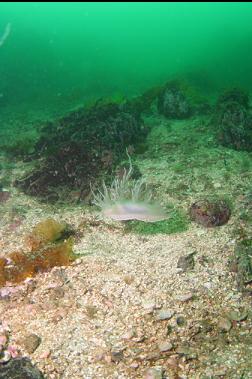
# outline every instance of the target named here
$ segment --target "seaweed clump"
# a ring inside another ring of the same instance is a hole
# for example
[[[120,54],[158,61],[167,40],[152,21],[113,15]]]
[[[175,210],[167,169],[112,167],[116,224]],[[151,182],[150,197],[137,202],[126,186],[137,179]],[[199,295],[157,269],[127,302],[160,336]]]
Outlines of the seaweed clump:
[[[48,200],[58,200],[60,187],[70,190],[78,189],[81,198],[85,198],[90,193],[90,183],[105,175],[110,174],[125,154],[126,149],[129,145],[133,146],[144,139],[146,135],[146,130],[141,119],[139,111],[135,109],[115,103],[107,103],[100,100],[92,106],[74,111],[62,118],[48,123],[42,127],[40,137],[34,148],[33,158],[37,162],[37,166],[26,176],[16,181],[16,185],[26,193]]]
[[[249,107],[249,95],[244,91],[238,88],[234,88],[225,92],[219,96],[216,106],[216,114],[214,117],[214,123],[217,130],[219,142],[223,145],[238,150],[243,150],[252,151],[252,116]]]
[[[27,278],[32,277],[41,272],[45,272],[56,266],[68,266],[74,261],[75,257],[73,250],[73,241],[71,237],[63,241],[63,239],[67,230],[65,224],[59,223],[52,219],[48,219],[37,224],[29,235],[25,237],[26,246],[26,250],[16,251],[9,254],[5,257],[0,257],[0,286],[3,286],[7,283],[19,283]]]

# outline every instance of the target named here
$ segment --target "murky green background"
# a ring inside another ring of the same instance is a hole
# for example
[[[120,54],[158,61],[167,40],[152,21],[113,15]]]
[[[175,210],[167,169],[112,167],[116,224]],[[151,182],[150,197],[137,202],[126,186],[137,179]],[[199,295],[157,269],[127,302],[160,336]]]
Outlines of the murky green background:
[[[213,93],[223,87],[238,85],[250,89],[252,84],[252,3],[109,3],[22,3],[0,3],[0,34],[1,36],[7,23],[11,23],[11,33],[0,50],[0,81],[1,105],[26,102],[57,106],[61,103],[74,104],[87,97],[96,97],[113,94],[134,95],[153,85],[157,85],[176,75],[185,76],[207,93]]]

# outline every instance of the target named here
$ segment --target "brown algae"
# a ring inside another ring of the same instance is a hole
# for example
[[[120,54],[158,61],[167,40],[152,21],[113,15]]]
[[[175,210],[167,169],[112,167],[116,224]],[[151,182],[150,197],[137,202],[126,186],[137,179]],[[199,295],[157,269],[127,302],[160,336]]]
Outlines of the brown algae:
[[[75,257],[73,250],[73,238],[71,237],[63,241],[59,241],[67,226],[52,219],[48,219],[37,224],[29,235],[25,237],[26,244],[29,252],[21,250],[12,252],[5,257],[0,257],[0,286],[3,286],[7,283],[19,283],[26,279],[34,276],[38,273],[45,272],[56,266],[68,266],[74,261]]]

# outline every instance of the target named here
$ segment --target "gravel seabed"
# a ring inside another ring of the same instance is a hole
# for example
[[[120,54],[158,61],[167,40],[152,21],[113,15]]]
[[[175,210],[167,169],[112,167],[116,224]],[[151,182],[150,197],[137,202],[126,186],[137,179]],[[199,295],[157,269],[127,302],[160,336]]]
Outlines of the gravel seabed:
[[[11,332],[11,343],[17,345],[22,355],[28,355],[38,366],[48,379],[113,378],[146,378],[146,369],[162,365],[167,378],[196,378],[211,377],[240,378],[248,363],[248,352],[250,347],[241,342],[231,343],[232,334],[239,328],[239,333],[248,334],[251,327],[248,320],[233,327],[229,333],[218,332],[218,322],[228,311],[244,307],[249,308],[249,299],[243,298],[237,290],[234,274],[229,271],[228,261],[233,252],[234,242],[229,236],[230,223],[220,228],[206,229],[192,224],[188,231],[172,235],[141,236],[124,232],[123,225],[119,224],[94,222],[96,218],[91,214],[85,216],[79,209],[62,215],[54,213],[53,218],[70,221],[73,227],[83,226],[75,246],[75,252],[83,254],[69,267],[56,267],[50,272],[41,274],[19,286],[17,292],[8,297],[3,298],[0,303],[1,321],[7,323]],[[33,354],[28,354],[22,343],[23,338],[33,332],[43,340]],[[195,251],[195,266],[193,270],[184,272],[177,267],[178,258]],[[22,244],[22,235],[31,228],[28,216],[19,235],[13,236],[13,244],[8,244],[8,251]],[[214,331],[202,335],[198,342],[194,340],[194,335],[201,334],[200,325],[207,319]],[[173,346],[169,351],[161,352],[159,346],[162,342],[169,342]],[[158,320],[158,314],[160,310],[170,313],[171,319]],[[178,326],[176,320],[178,316],[182,316],[186,322],[184,326]],[[2,228],[1,245],[6,244],[6,230]],[[179,353],[186,343],[191,355]],[[36,224],[36,215],[32,214],[32,224]],[[219,342],[218,335],[223,336],[224,341]],[[225,340],[228,334],[231,335],[229,343]],[[250,378],[252,374],[247,374],[246,378]],[[210,346],[215,337],[215,343]],[[217,372],[219,376],[212,376]]]

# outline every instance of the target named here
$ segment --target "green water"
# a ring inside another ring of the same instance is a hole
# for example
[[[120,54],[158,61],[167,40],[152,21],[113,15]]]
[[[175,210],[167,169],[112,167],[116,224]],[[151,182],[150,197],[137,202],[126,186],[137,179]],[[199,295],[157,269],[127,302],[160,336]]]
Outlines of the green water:
[[[0,36],[9,22],[11,26],[10,34],[0,49],[0,106],[15,104],[42,104],[48,107],[74,104],[85,98],[115,94],[134,95],[151,86],[159,84],[176,75],[185,76],[207,93],[215,93],[218,89],[232,85],[240,85],[250,90],[252,83],[251,67],[252,63],[252,4],[244,3],[109,3],[4,3],[0,4]]]

